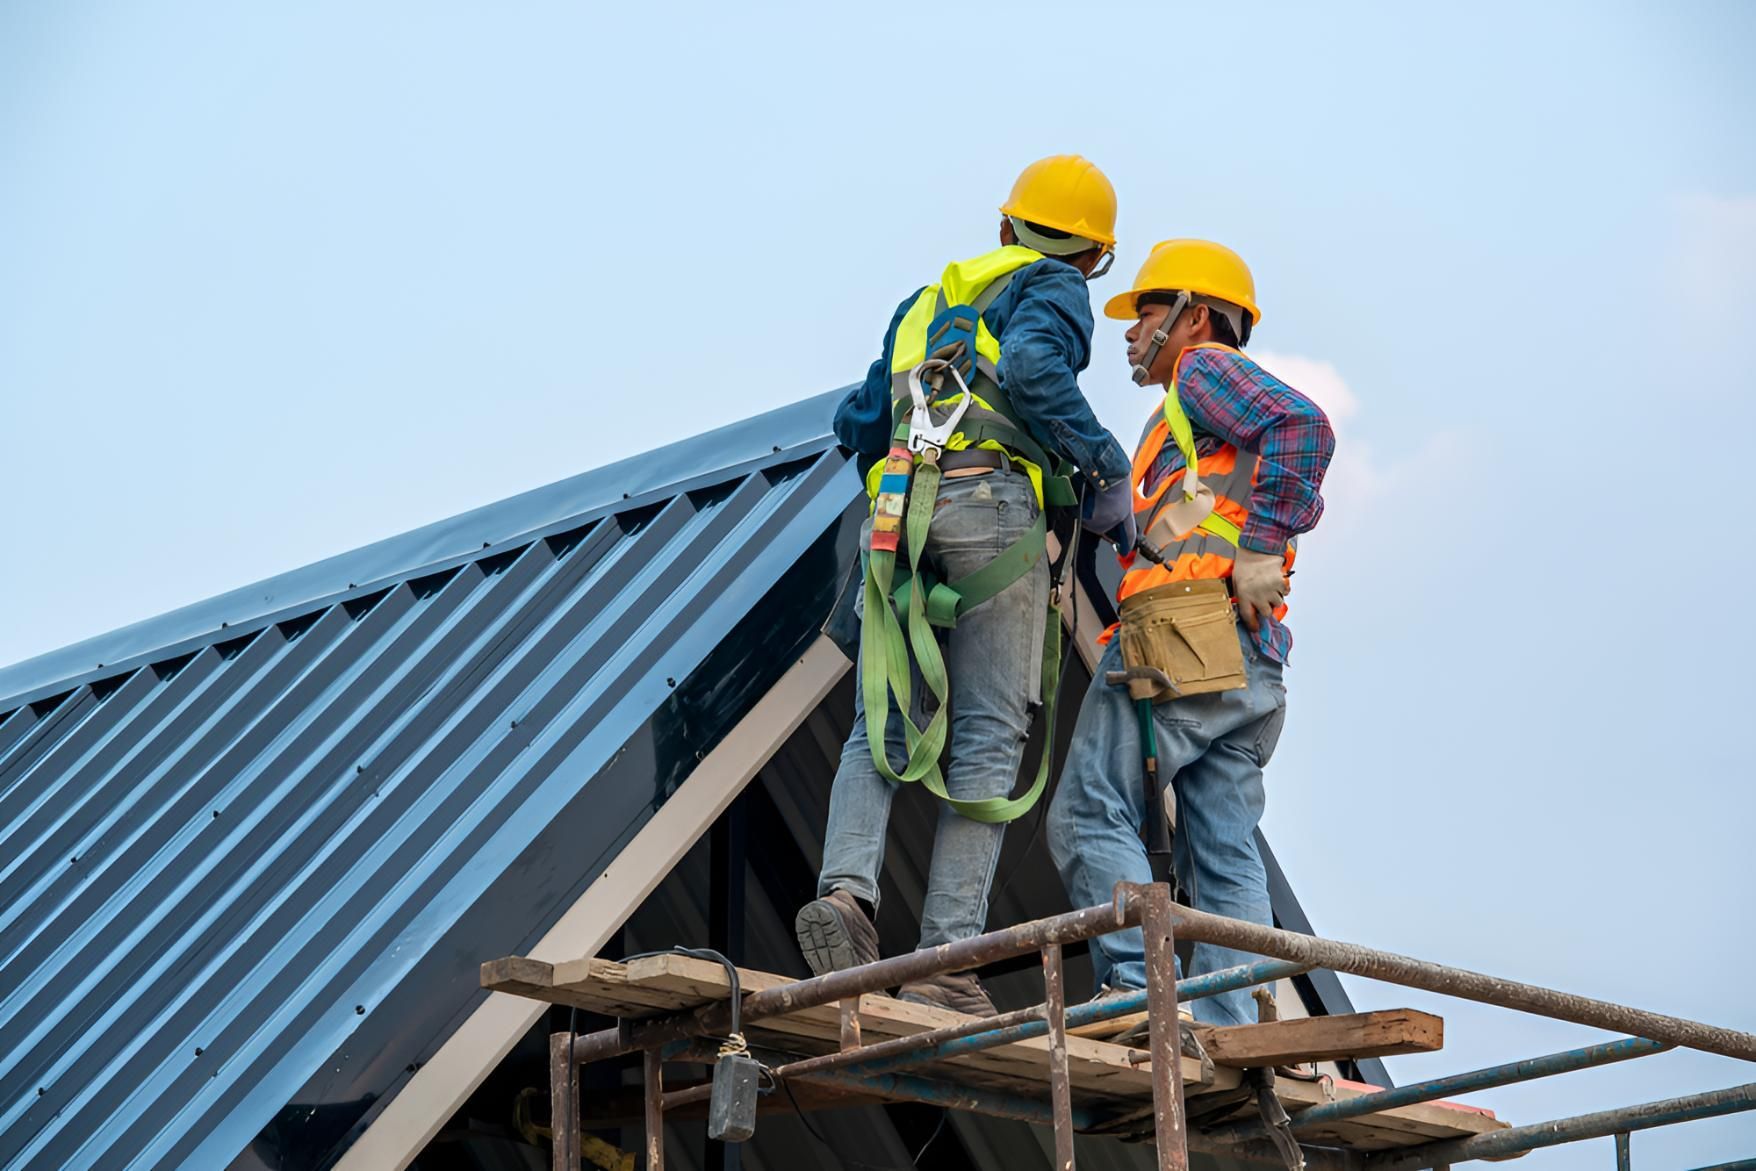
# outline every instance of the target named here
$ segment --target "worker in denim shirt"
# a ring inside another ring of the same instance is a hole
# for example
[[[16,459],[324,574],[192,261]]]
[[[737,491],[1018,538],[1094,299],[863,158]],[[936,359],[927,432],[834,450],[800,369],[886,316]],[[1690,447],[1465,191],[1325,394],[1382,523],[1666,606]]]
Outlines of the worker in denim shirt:
[[[1096,419],[1076,382],[1089,360],[1094,322],[1086,282],[1105,268],[1114,242],[1115,196],[1098,168],[1078,156],[1055,156],[1025,170],[1002,209],[999,250],[948,267],[941,281],[904,299],[886,329],[882,354],[834,413],[834,434],[858,455],[876,501],[885,458],[897,441],[897,392],[916,363],[934,303],[970,304],[984,327],[977,350],[998,357],[991,366],[1009,418],[1047,456],[1078,468],[1084,525],[1130,548],[1133,544],[1130,463],[1121,445]],[[944,786],[953,801],[1005,798],[1014,785],[1037,701],[1049,597],[1048,559],[1040,557],[1023,575],[959,616],[943,640],[952,705]],[[898,785],[876,767],[862,688],[856,688],[856,717],[834,780],[817,899],[800,910],[794,924],[802,952],[816,975],[879,959],[875,917],[890,804]],[[936,460],[942,472],[924,552],[923,565],[951,583],[981,568],[1034,527],[1043,504],[1044,468],[999,444],[946,451]],[[1005,823],[972,819],[945,803],[938,820],[918,945],[922,949],[981,933]],[[979,1015],[994,1009],[973,973],[954,973],[911,982],[899,991],[901,998]],[[890,768],[909,753],[894,695],[884,736]]]

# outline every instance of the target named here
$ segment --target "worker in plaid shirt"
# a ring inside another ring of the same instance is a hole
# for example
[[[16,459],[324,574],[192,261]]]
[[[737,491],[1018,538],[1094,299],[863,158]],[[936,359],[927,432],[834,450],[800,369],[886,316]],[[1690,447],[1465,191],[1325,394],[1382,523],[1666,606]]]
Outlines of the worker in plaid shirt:
[[[1152,874],[1141,828],[1163,814],[1162,793],[1148,794],[1142,777],[1168,779],[1178,809],[1171,858],[1183,897],[1203,911],[1272,926],[1266,873],[1254,835],[1264,807],[1263,775],[1286,718],[1283,671],[1293,639],[1283,620],[1296,536],[1313,528],[1323,511],[1320,487],[1335,444],[1324,411],[1243,353],[1259,315],[1251,272],[1232,251],[1206,241],[1172,240],[1156,246],[1131,289],[1108,302],[1107,316],[1134,321],[1126,336],[1136,381],[1166,388],[1132,462],[1139,544],[1124,560],[1119,601],[1145,591],[1206,598],[1223,620],[1233,606],[1243,670],[1204,692],[1163,690],[1150,700],[1107,678],[1125,668],[1113,627],[1084,703],[1047,820],[1050,848],[1075,907],[1108,904],[1117,881],[1151,882]],[[1095,937],[1091,955],[1101,996],[1146,987],[1144,942],[1138,930]],[[1194,1014],[1215,1025],[1256,1022],[1249,989],[1196,1000]],[[1191,975],[1215,971],[1258,958],[1207,944],[1194,946]],[[1149,719],[1156,745],[1156,772],[1143,773],[1143,728]],[[1185,1049],[1200,1051],[1185,1027]]]

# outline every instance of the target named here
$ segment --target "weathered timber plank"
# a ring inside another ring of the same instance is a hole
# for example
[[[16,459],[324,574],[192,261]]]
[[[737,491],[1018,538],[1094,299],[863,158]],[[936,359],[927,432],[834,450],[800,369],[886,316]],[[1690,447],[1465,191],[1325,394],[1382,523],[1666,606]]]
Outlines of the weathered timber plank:
[[[1320,1061],[1436,1051],[1443,1047],[1443,1019],[1413,1009],[1394,1009],[1352,1014],[1291,1019],[1248,1025],[1214,1027],[1198,1026],[1196,1031],[1210,1057],[1216,1063],[1241,1068],[1286,1065]]]
[[[639,1018],[676,1011],[680,1006],[674,997],[626,986],[623,964],[595,958],[555,964],[514,955],[483,963],[479,974],[482,988],[574,1007],[609,1016]]]
[[[1148,1019],[1148,1013],[1144,1010],[1108,1020],[1094,1022],[1068,1029],[1068,1035],[1104,1040]]]
[[[1136,1096],[1151,1094],[1150,1067],[1129,1065],[1126,1049],[1083,1039],[1069,1039],[1069,1058],[1075,1089],[1087,1095]],[[666,955],[632,960],[625,975],[629,985],[656,989],[699,998],[695,1004],[730,995],[725,972],[719,965],[689,957]],[[861,997],[859,1012],[862,1035],[872,1041],[907,1036],[964,1021],[962,1014],[876,995]],[[1026,1084],[1034,1093],[1047,1088],[1048,1039],[1036,1038],[962,1056],[942,1065],[1002,1075]],[[828,1043],[831,1049],[838,1047],[840,1034],[839,1006],[830,1004],[752,1023],[750,1029]],[[783,976],[739,970],[741,988],[752,992],[788,982]],[[1192,1087],[1202,1084],[1200,1064],[1184,1059],[1185,1077]]]
[[[1509,1124],[1484,1114],[1430,1103],[1406,1106],[1300,1133],[1313,1139],[1332,1137],[1366,1146],[1375,1135],[1389,1145],[1402,1145],[1439,1138],[1462,1137],[1506,1128]],[[1332,1101],[1347,1100],[1359,1096],[1364,1092],[1343,1086],[1331,1086],[1285,1078],[1276,1078],[1276,1091],[1289,1113],[1296,1115],[1300,1110]]]
[[[1510,1124],[1474,1111],[1428,1103],[1405,1107],[1298,1132],[1302,1140],[1366,1151],[1400,1148],[1442,1138],[1456,1138],[1503,1129]],[[1282,1077],[1276,1078],[1276,1091],[1289,1113],[1295,1116],[1316,1105],[1355,1098],[1366,1092],[1329,1081],[1309,1082]],[[1240,1103],[1235,1109],[1208,1121],[1255,1121],[1259,1115],[1253,1102]],[[1216,1082],[1229,1078],[1235,1086],[1240,1075],[1233,1068],[1216,1068]],[[1191,1110],[1200,1110],[1201,1097],[1191,1094]]]
[[[486,988],[612,1015],[639,1017],[673,1013],[727,997],[729,990],[723,967],[681,956],[648,957],[627,965],[595,958],[552,965],[516,956],[483,963],[481,977]],[[1313,1141],[1330,1140],[1362,1150],[1384,1149],[1502,1129],[1509,1124],[1481,1114],[1430,1104],[1403,1107],[1306,1133]],[[921,1068],[927,1075],[955,1075],[963,1081],[1030,1094],[1046,1093],[1047,1039],[1037,1039]],[[1069,1040],[1075,1095],[1081,1101],[1150,1098],[1150,1066],[1128,1066],[1128,1048],[1082,1038],[1079,1044],[1083,1061],[1074,1066],[1075,1041]],[[879,996],[866,996],[859,1006],[862,1030],[868,1042],[909,1035],[963,1020],[958,1014]],[[748,1032],[775,1037],[783,1048],[826,1053],[840,1046],[839,1005],[832,1005],[750,1024]],[[1360,1094],[1360,1090],[1278,1078],[1277,1091],[1290,1113]],[[1193,1062],[1184,1061],[1185,1078],[1190,1099],[1236,1087],[1240,1075],[1232,1067],[1217,1066],[1212,1084],[1202,1085]],[[790,982],[786,976],[742,971],[739,983],[748,992]]]

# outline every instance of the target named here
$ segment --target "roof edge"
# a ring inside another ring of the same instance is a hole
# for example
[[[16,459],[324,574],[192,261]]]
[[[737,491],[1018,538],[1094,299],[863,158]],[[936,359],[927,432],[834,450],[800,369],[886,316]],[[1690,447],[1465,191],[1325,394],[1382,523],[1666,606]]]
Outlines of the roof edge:
[[[589,514],[638,506],[648,495],[670,495],[719,480],[745,466],[797,457],[832,441],[830,423],[834,406],[846,392],[846,387],[822,393],[322,560],[1,668],[0,712],[222,637],[235,637],[255,626],[425,571],[441,569],[447,561],[480,556],[495,546],[533,538],[541,528],[589,519]]]

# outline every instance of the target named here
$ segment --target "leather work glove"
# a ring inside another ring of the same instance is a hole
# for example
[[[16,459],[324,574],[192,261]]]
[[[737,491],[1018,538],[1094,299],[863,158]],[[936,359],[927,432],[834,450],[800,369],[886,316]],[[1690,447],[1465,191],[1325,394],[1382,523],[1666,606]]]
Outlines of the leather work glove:
[[[1086,530],[1111,541],[1124,554],[1133,549],[1136,539],[1136,527],[1133,509],[1132,484],[1124,478],[1095,493],[1087,491],[1082,500],[1081,523]]]
[[[1231,575],[1233,593],[1240,619],[1251,632],[1258,632],[1261,622],[1272,617],[1273,611],[1282,605],[1291,585],[1285,573],[1284,553],[1262,553],[1239,546]]]

